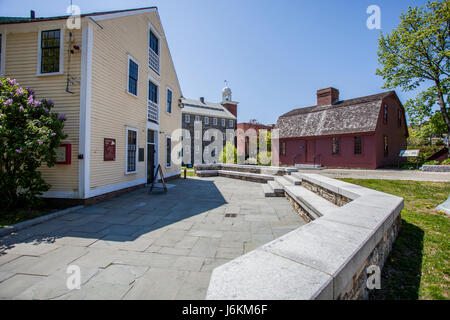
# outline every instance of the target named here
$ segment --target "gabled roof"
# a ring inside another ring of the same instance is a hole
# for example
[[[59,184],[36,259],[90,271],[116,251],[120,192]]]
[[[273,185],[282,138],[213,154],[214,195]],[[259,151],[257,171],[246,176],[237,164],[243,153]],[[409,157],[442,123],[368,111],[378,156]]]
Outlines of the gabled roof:
[[[236,117],[223,106],[222,104],[218,103],[207,102],[203,103],[199,100],[187,99],[182,100],[183,107],[182,112],[184,113],[213,117],[237,120]]]
[[[33,19],[29,17],[0,17],[0,24],[8,24],[21,23],[38,22],[56,20],[62,20],[67,19],[70,15],[63,15],[65,16],[43,17],[38,17]],[[133,11],[142,11],[152,9],[157,11],[157,6],[151,6],[153,7],[148,7],[132,9],[117,10],[111,11],[97,12],[82,14],[79,16],[84,17],[92,17],[111,14],[126,13],[130,13]]]
[[[280,130],[280,138],[322,136],[344,134],[374,132],[377,124],[381,106],[383,99],[391,95],[396,95],[395,91],[390,91],[382,93],[353,99],[340,101],[332,105],[320,106],[314,106],[303,108],[297,108],[281,116],[277,122],[276,128]]]

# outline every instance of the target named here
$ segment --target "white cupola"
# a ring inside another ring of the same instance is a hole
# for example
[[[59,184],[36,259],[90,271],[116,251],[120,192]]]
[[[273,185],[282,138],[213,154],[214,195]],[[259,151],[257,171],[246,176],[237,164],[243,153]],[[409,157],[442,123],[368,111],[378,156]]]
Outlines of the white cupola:
[[[232,92],[230,88],[228,86],[227,81],[225,81],[225,86],[222,91],[223,102],[232,101]]]

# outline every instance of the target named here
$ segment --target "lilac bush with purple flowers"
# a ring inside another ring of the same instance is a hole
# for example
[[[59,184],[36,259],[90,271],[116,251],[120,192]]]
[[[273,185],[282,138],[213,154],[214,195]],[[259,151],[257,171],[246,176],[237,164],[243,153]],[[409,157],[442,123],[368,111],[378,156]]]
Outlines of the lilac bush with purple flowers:
[[[34,91],[28,88],[22,88],[15,79],[0,78],[0,204],[3,209],[10,210],[20,207],[32,206],[37,200],[39,195],[50,189],[49,184],[44,181],[38,169],[44,165],[51,167],[55,164],[56,149],[67,136],[63,133],[64,123],[66,119],[65,115],[52,112],[54,105],[51,100],[37,100]]]

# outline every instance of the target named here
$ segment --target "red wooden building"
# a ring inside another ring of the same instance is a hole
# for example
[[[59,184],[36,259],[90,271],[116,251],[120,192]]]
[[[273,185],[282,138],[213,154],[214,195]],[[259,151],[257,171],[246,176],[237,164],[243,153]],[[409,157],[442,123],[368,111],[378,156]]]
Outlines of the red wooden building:
[[[395,91],[391,91],[353,99],[339,101],[339,91],[334,88],[325,88],[317,91],[317,106],[295,109],[283,115],[278,119],[276,127],[279,131],[280,141],[280,151],[279,156],[281,165],[310,164],[316,164],[328,167],[376,168],[396,164],[399,159],[398,155],[401,150],[406,149],[408,133],[404,109]]]

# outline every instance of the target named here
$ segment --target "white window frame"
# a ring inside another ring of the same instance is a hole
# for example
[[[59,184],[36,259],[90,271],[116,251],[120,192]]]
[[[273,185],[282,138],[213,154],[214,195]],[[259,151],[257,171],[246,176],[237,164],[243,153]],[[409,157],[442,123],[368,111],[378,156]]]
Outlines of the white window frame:
[[[190,116],[191,115],[187,114],[185,116],[185,123],[190,123]]]
[[[130,55],[128,55],[127,62],[127,75],[126,88],[126,92],[132,96],[137,98],[139,95],[139,73],[140,66],[138,62],[135,58]],[[130,60],[137,64],[138,68],[138,74],[136,92],[136,96],[135,94],[130,92],[129,90],[130,70]]]
[[[196,115],[195,118],[195,122],[200,122],[201,120],[200,121],[200,116]]]
[[[125,156],[125,174],[127,175],[132,174],[136,174],[138,171],[138,153],[139,147],[138,140],[139,142],[138,133],[138,129],[135,129],[137,128],[127,126],[126,129],[126,138],[125,143],[126,141]],[[128,171],[128,133],[129,131],[133,131],[136,132],[136,149],[135,166],[136,170],[134,171]]]
[[[165,168],[171,168],[172,166],[172,154],[171,156],[172,148],[172,143],[171,136],[167,135],[165,137],[165,148],[166,152],[165,164]],[[170,165],[167,165],[167,160],[168,155],[167,150],[168,144],[168,140],[169,138],[171,142],[170,155]]]
[[[155,27],[150,23],[149,24],[147,40],[148,41],[147,50],[147,62],[148,68],[152,71],[153,71],[159,78],[162,73],[161,69],[162,67],[161,58],[162,60],[161,49],[161,37],[159,33],[157,32]],[[158,38],[158,44],[159,68],[159,73],[152,68],[148,63],[150,58],[149,56],[150,44],[150,31],[152,31],[154,35]]]
[[[6,39],[6,32],[2,31],[0,31],[1,39],[0,58],[0,76],[2,76],[6,73],[4,73],[5,65],[5,57]]]
[[[205,115],[204,119],[204,123],[205,125],[209,125],[209,117],[206,117]]]
[[[230,128],[234,127],[234,120],[230,119],[229,122],[229,127],[232,127]]]
[[[218,119],[217,118],[213,118],[213,125],[217,126],[218,122]]]
[[[171,115],[172,114],[173,98],[173,90],[169,87],[167,85],[166,90],[166,110],[167,114]],[[170,109],[170,113],[168,110],[168,91],[170,91],[172,95],[172,99]]]
[[[60,75],[64,74],[64,39],[65,28],[59,27],[48,27],[44,28],[39,28],[38,31],[38,53],[37,58],[38,56],[37,71],[37,76],[45,76]],[[42,52],[41,41],[42,36],[42,32],[48,31],[52,31],[50,30],[60,30],[60,49],[59,68],[59,72],[45,73],[41,73]]]
[[[222,127],[226,127],[226,119],[221,119],[221,123]]]

